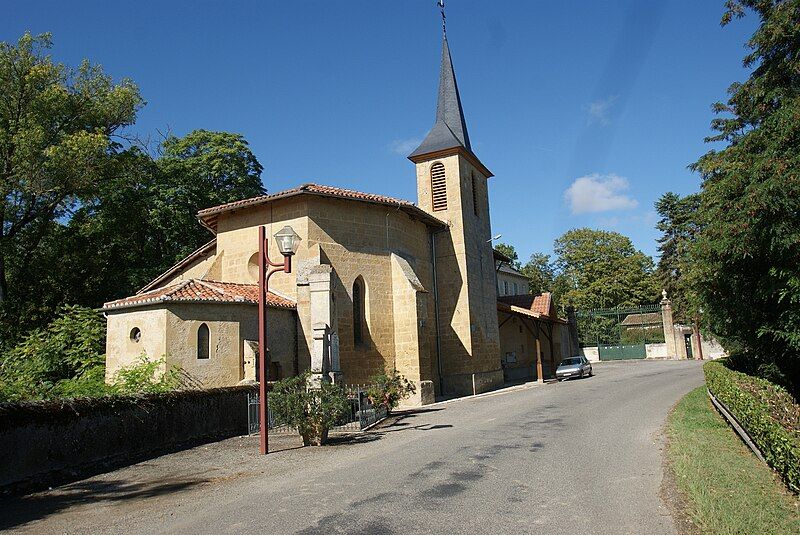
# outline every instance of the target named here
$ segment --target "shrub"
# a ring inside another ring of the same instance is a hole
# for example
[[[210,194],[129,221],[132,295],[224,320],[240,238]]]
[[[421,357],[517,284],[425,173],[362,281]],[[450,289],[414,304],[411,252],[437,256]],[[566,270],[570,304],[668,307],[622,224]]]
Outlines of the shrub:
[[[305,445],[321,445],[326,441],[328,432],[349,413],[349,404],[345,391],[339,386],[323,380],[319,389],[309,388],[308,381],[310,372],[299,376],[287,378],[275,383],[269,395],[269,401],[273,414],[280,415],[281,423],[296,428],[302,437]]]
[[[388,412],[397,407],[402,400],[407,398],[416,392],[416,386],[395,370],[388,374],[381,374],[375,375],[370,378],[371,385],[367,392],[370,402],[374,405],[381,405],[385,407]]]
[[[115,375],[111,389],[114,393],[125,394],[132,394],[164,392],[177,389],[181,385],[179,368],[172,366],[163,373],[159,374],[159,369],[166,366],[165,358],[150,360],[143,352],[134,364],[120,369]]]
[[[798,406],[790,394],[783,388],[758,377],[754,377],[729,369],[724,361],[712,361],[704,364],[704,369],[707,387],[726,407],[748,433],[763,455],[768,464],[780,474],[789,488],[795,492],[800,492],[800,419]]]
[[[39,399],[59,396],[59,382],[68,381],[67,391],[77,382],[81,382],[83,388],[88,389],[90,384],[98,385],[97,381],[81,381],[81,376],[104,365],[105,325],[103,318],[92,309],[78,306],[65,306],[60,309],[60,316],[44,328],[31,331],[19,344],[6,352],[0,364],[0,397],[7,400],[20,399]],[[94,395],[102,395],[106,391],[90,391]],[[96,372],[88,378],[95,379]]]

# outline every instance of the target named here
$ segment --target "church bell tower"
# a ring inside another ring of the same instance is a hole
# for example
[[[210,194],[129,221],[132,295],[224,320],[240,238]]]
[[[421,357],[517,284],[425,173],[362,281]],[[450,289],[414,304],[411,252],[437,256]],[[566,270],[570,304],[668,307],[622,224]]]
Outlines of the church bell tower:
[[[435,123],[424,140],[408,157],[416,166],[419,207],[448,224],[448,230],[434,235],[440,342],[440,394],[468,394],[482,392],[503,383],[503,374],[501,369],[495,273],[492,246],[487,181],[493,175],[472,152],[446,34],[443,34],[439,88]]]

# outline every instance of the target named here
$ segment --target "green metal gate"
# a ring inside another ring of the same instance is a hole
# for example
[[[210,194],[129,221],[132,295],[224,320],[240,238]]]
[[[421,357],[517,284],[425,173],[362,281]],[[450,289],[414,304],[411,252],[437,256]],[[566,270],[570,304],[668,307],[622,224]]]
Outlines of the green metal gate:
[[[664,336],[660,305],[652,304],[634,307],[595,309],[576,311],[580,347],[597,347],[599,360],[646,359],[646,345],[650,343],[664,343]]]

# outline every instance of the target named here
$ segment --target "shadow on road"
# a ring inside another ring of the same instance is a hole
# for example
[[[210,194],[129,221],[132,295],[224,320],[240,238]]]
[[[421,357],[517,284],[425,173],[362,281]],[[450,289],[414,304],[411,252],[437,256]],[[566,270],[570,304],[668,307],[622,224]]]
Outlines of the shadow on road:
[[[101,501],[115,502],[124,500],[143,499],[186,491],[211,480],[203,478],[183,479],[153,483],[133,483],[121,480],[93,481],[83,481],[67,485],[51,492],[6,498],[2,499],[0,510],[0,530],[8,529],[26,524],[46,517],[73,506],[90,503],[95,504]]]

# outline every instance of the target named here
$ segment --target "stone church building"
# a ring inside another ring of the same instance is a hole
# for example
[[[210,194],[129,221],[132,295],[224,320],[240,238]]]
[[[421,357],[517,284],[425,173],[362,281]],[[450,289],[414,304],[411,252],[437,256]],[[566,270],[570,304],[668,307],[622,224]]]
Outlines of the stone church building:
[[[443,41],[436,121],[424,141],[408,157],[416,167],[417,203],[315,183],[201,210],[197,217],[216,237],[130,297],[104,304],[108,320],[107,378],[143,354],[177,365],[203,386],[225,386],[256,378],[257,330],[258,227],[264,225],[269,237],[288,224],[302,239],[291,274],[279,273],[270,280],[267,329],[270,360],[268,375],[270,381],[298,373],[323,359],[328,369],[341,370],[344,383],[364,383],[373,374],[395,369],[418,385],[412,404],[427,404],[442,396],[480,393],[512,380],[547,377],[570,349],[564,321],[557,317],[549,296],[497,300],[497,273],[502,261],[492,249],[487,181],[493,175],[472,151],[446,37]],[[273,239],[269,240],[271,259],[281,258]]]

